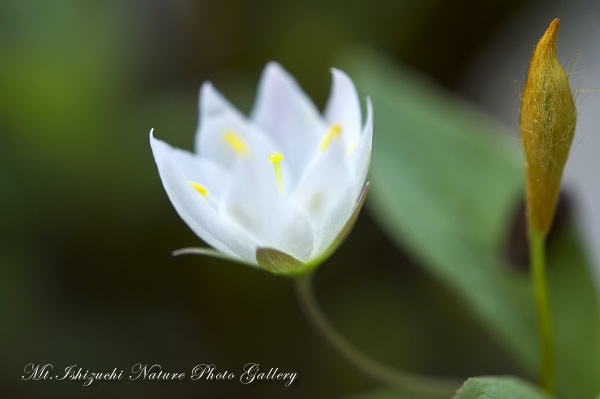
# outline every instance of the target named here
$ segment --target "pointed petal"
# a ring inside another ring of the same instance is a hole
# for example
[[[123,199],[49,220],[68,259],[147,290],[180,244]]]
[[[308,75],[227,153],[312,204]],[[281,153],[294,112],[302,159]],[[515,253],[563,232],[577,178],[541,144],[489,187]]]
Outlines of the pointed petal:
[[[357,220],[364,203],[370,184],[368,181],[364,187],[360,197],[354,208],[350,217],[334,239],[324,252],[310,262],[310,266],[316,266],[322,262],[332,254],[343,242],[349,234],[354,226]]]
[[[180,216],[193,231],[208,244],[227,255],[248,260],[255,263],[255,253],[256,243],[242,230],[234,224],[220,216],[216,203],[229,179],[228,175],[219,167],[210,161],[199,158],[188,152],[174,148],[160,140],[154,138],[151,131],[150,138],[150,143],[163,185],[173,205]],[[204,185],[209,190],[205,198],[188,183],[193,182]]]
[[[309,218],[314,232],[314,244],[311,258],[317,256],[326,249],[341,229],[350,215],[356,199],[351,197],[353,177],[348,173],[348,167],[346,161],[346,154],[341,141],[336,140],[331,143],[325,152],[320,153],[309,168],[293,194],[293,200],[304,212]]]
[[[200,114],[195,146],[197,154],[204,158],[211,159],[228,169],[232,167],[237,159],[243,157],[251,159],[266,159],[269,153],[278,150],[277,146],[262,132],[247,121],[245,117],[233,106],[209,82],[205,82],[200,91]]]
[[[313,237],[311,226],[305,216],[285,197],[279,193],[272,164],[265,159],[262,163],[241,159],[235,169],[235,173],[231,186],[225,195],[222,206],[222,212],[244,229],[263,247],[269,247],[282,251],[303,261],[308,259],[312,253]]]
[[[362,190],[365,183],[370,163],[372,147],[373,127],[373,111],[370,98],[367,97],[367,118],[361,135],[357,145],[348,156],[348,160],[350,173],[354,176],[352,194],[353,198],[358,198]]]
[[[342,129],[342,139],[347,152],[353,145],[357,145],[360,136],[361,128],[361,114],[360,101],[354,84],[348,75],[342,71],[332,67],[332,76],[333,80],[331,93],[324,112],[325,118],[328,125],[335,124],[340,124]]]
[[[270,62],[264,69],[259,85],[256,104],[251,114],[251,119],[279,146],[278,150],[290,161],[291,171],[298,178],[318,148],[319,142],[326,130],[325,126],[316,107],[301,89],[293,77],[275,62]]]

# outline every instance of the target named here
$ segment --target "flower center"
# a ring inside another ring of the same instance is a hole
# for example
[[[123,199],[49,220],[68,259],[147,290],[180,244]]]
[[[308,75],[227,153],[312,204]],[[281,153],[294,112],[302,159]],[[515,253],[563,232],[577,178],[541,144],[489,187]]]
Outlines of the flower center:
[[[279,152],[271,152],[268,157],[268,161],[273,163],[276,180],[278,191],[283,197],[285,193],[283,184],[283,180],[281,170],[280,162],[283,158],[283,155]]]
[[[227,144],[231,147],[238,156],[250,155],[250,151],[244,140],[236,133],[232,131],[225,131],[223,134],[223,138]]]
[[[321,142],[319,147],[321,152],[324,152],[328,147],[331,142],[334,138],[338,138],[341,136],[342,130],[342,126],[338,123],[334,123],[329,128]]]

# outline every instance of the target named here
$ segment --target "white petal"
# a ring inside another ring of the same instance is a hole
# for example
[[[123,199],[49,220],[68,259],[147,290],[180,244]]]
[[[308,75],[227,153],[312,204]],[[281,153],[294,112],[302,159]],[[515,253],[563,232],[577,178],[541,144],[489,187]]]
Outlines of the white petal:
[[[232,221],[236,222],[250,234],[258,243],[262,247],[269,247],[286,253],[302,261],[308,260],[312,251],[313,237],[311,226],[306,218],[287,198],[281,195],[278,190],[272,163],[265,159],[263,163],[271,169],[267,171],[257,162],[241,159],[236,167],[235,174],[230,189],[225,195],[222,207],[222,213],[229,215]]]
[[[342,229],[351,214],[356,199],[351,196],[353,178],[348,172],[347,158],[345,149],[341,140],[333,140],[327,149],[316,157],[303,177],[293,195],[293,199],[307,214],[313,228],[315,240],[311,258],[315,258],[328,248],[331,243]]]
[[[373,126],[373,112],[370,98],[367,97],[367,118],[362,133],[356,146],[348,156],[348,159],[350,172],[353,176],[353,183],[352,196],[356,201],[363,190],[370,162],[372,146]]]
[[[174,148],[162,141],[154,138],[151,131],[150,138],[150,143],[163,185],[173,205],[180,216],[193,231],[208,244],[220,251],[233,257],[245,259],[256,264],[255,252],[257,245],[244,231],[234,224],[222,218],[218,211],[218,201],[230,179],[226,173],[216,164],[208,160],[202,159],[188,152]],[[204,185],[207,189],[209,194],[204,197],[189,185],[189,181]]]
[[[200,91],[200,110],[199,125],[196,137],[196,153],[202,157],[214,160],[228,169],[232,167],[238,157],[265,159],[273,151],[278,150],[271,140],[262,132],[247,121],[243,115],[224,98],[209,82],[205,82]],[[227,137],[233,136],[239,145],[243,147],[243,151],[228,142]]]
[[[329,124],[340,124],[342,129],[342,138],[347,152],[353,145],[357,145],[360,136],[361,126],[361,114],[360,101],[355,87],[352,81],[348,75],[342,71],[332,67],[332,77],[333,79],[331,93],[324,112],[326,122]]]
[[[295,80],[278,63],[270,62],[264,69],[259,85],[256,104],[251,114],[251,118],[261,129],[265,131],[279,147],[278,151],[282,153],[289,161],[294,176],[299,177],[318,149],[319,143],[327,129],[322,120],[316,107],[301,89]]]

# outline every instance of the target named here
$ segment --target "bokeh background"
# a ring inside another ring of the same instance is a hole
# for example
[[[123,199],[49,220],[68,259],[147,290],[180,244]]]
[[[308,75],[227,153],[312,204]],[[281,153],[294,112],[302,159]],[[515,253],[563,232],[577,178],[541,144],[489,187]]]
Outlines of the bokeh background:
[[[304,1],[296,3],[260,1],[109,1],[101,2],[4,0],[0,5],[0,154],[0,395],[7,398],[202,397],[342,397],[376,389],[378,384],[353,370],[311,329],[298,309],[291,282],[261,271],[211,258],[169,256],[172,249],[203,245],[177,216],[162,188],[148,142],[148,130],[175,146],[191,149],[197,121],[197,95],[202,81],[209,80],[244,112],[249,112],[262,66],[275,59],[289,70],[321,110],[329,92],[331,66],[352,70],[349,59],[361,56],[357,48],[373,50],[417,71],[450,92],[484,105],[482,92],[489,92],[495,79],[473,81],[474,67],[517,17],[526,13],[535,33],[518,46],[527,48],[517,80],[523,83],[530,50],[551,19],[531,12],[542,3],[524,0],[496,1]],[[462,379],[475,374],[511,374],[533,378],[470,311],[458,294],[426,270],[408,247],[390,239],[376,223],[368,205],[347,241],[317,272],[316,291],[323,308],[340,331],[365,352],[391,365],[414,371]],[[76,382],[23,382],[23,367],[28,363],[53,363],[58,370],[74,363],[91,370],[128,369],[135,363],[161,364],[164,369],[189,371],[196,363],[213,363],[221,370],[237,371],[248,362],[299,372],[300,377],[289,389],[274,381],[246,385],[223,382],[152,383],[148,382],[98,382],[87,388]],[[515,230],[506,232],[506,254],[522,260],[523,237],[517,224],[521,213],[515,210]],[[393,127],[378,126],[376,108],[374,137],[393,133]],[[518,91],[509,84],[497,89],[518,99]],[[558,217],[569,220],[569,203]]]

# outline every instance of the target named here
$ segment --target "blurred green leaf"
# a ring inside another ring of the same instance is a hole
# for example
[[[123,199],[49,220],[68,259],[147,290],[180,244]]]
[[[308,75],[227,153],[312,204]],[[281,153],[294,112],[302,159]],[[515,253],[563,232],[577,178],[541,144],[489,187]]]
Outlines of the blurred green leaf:
[[[417,393],[409,393],[393,389],[381,389],[356,395],[349,396],[348,399],[447,399],[447,396],[431,394]]]
[[[454,289],[489,329],[516,357],[533,376],[537,374],[538,350],[537,328],[528,273],[519,273],[502,259],[501,248],[507,237],[509,224],[522,194],[523,177],[519,160],[498,123],[465,103],[442,92],[438,87],[411,72],[393,67],[386,61],[370,53],[354,53],[349,60],[352,74],[360,86],[360,92],[371,96],[374,104],[375,130],[371,170],[372,194],[369,204],[377,219],[398,244],[412,253],[437,277]],[[549,280],[557,350],[558,388],[574,397],[592,397],[600,388],[599,323],[597,301],[587,265],[573,236],[563,231],[549,257]]]
[[[506,398],[517,399],[547,399],[551,397],[530,383],[511,377],[475,377],[467,380],[461,389],[459,389],[453,399],[502,399]]]
[[[457,399],[549,399],[552,397],[532,384],[514,377],[474,377],[468,379],[452,398]],[[381,389],[366,393],[352,396],[348,399],[440,399],[444,397],[439,395],[416,394],[412,394],[391,389]]]

